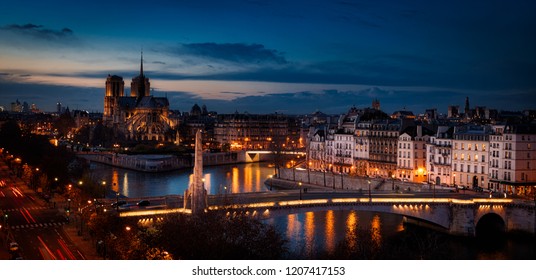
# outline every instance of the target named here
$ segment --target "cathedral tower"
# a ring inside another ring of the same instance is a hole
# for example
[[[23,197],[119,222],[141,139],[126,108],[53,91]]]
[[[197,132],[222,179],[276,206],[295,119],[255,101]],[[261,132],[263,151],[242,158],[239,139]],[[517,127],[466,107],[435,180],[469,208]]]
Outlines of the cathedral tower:
[[[113,121],[113,116],[116,112],[117,108],[115,108],[117,98],[124,96],[124,82],[122,77],[114,75],[112,76],[108,75],[105,85],[104,110],[103,116],[103,120],[106,124]]]

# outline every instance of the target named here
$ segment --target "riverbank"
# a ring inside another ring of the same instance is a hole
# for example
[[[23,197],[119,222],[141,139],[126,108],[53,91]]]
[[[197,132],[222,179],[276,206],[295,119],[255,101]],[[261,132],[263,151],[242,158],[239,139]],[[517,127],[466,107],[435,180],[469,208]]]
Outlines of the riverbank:
[[[164,172],[185,169],[193,167],[193,155],[176,156],[176,155],[157,154],[145,155],[133,155],[105,152],[78,152],[77,156],[91,161],[122,168],[136,171],[153,173],[158,172]],[[256,162],[261,162],[270,159],[271,155],[253,152],[240,151],[213,153],[203,153],[203,166],[213,166],[233,164],[238,164]]]

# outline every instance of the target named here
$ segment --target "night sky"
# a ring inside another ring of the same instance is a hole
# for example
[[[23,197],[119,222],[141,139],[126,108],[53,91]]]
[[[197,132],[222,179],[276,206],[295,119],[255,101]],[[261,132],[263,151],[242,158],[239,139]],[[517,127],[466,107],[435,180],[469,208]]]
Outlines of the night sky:
[[[143,48],[145,74],[150,78],[154,96],[168,96],[171,108],[187,112],[195,102],[219,113],[243,112],[258,113],[308,113],[318,110],[327,113],[343,113],[353,105],[360,107],[370,106],[372,99],[378,98],[385,112],[406,109],[418,113],[430,107],[445,113],[448,105],[463,105],[467,95],[472,105],[509,110],[536,109],[536,1],[483,1],[353,1],[349,0],[327,1],[247,0],[135,1],[23,1],[3,1],[0,11],[0,105],[7,109],[15,99],[36,104],[41,110],[54,111],[57,101],[70,108],[102,112],[105,80],[108,74],[123,76],[126,91],[129,95],[131,79],[139,72],[140,53]]]

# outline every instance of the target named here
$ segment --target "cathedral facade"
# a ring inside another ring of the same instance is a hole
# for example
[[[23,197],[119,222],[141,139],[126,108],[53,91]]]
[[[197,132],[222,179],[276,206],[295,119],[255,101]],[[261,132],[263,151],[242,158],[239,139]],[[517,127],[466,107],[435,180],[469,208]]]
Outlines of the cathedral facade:
[[[124,82],[122,77],[115,75],[108,75],[105,85],[103,123],[109,127],[113,127],[116,131],[124,136],[126,140],[135,141],[145,141],[174,142],[176,137],[176,133],[175,129],[177,124],[176,120],[169,117],[169,100],[165,97],[155,97],[150,94],[150,83],[149,78],[145,77],[143,71],[143,57],[142,55],[140,67],[140,74],[132,79],[131,86],[130,96],[125,96],[124,91]]]

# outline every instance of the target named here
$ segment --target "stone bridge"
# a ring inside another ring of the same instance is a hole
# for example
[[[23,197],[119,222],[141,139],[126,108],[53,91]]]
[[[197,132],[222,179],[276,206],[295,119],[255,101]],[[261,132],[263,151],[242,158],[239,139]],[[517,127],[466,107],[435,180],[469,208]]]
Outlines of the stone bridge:
[[[310,212],[333,210],[347,210],[389,213],[403,216],[410,222],[428,226],[453,235],[474,236],[491,229],[507,232],[518,231],[530,233],[536,233],[535,204],[530,201],[505,198],[461,198],[447,197],[443,198],[391,197],[365,197],[351,193],[319,193],[315,196],[308,194],[311,198],[299,200],[295,194],[262,193],[264,194],[255,194],[209,195],[208,200],[209,207],[205,211],[220,211],[230,215],[246,215],[261,219],[267,219],[275,217]],[[139,217],[145,221],[153,217],[160,217],[173,213],[191,214],[190,209],[166,207],[163,205],[154,209],[149,209],[124,211],[119,214],[123,217]]]
[[[536,225],[535,208],[534,204],[523,201],[515,201],[511,199],[480,198],[468,199],[442,198],[329,198],[325,199],[291,200],[224,205],[212,205],[207,209],[213,211],[226,211],[228,215],[244,214],[263,219],[300,213],[331,210],[347,210],[380,212],[401,215],[416,222],[423,222],[443,231],[455,235],[472,236],[477,235],[479,230],[483,231],[492,227],[506,232],[519,231],[534,233]]]

